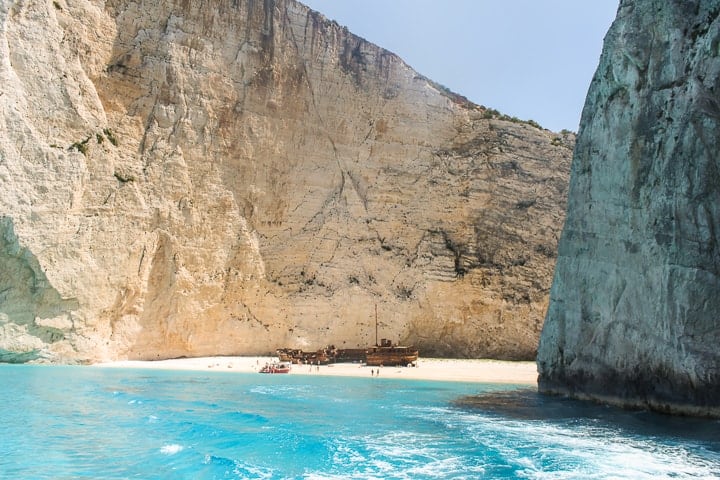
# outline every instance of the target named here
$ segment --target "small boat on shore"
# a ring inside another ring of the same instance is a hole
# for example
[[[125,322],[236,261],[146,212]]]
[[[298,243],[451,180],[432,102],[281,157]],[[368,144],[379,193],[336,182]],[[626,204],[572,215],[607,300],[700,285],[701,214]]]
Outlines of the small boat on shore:
[[[285,374],[289,373],[291,368],[290,364],[282,363],[270,363],[272,364],[267,364],[260,369],[258,373],[277,374],[281,374],[285,373]]]

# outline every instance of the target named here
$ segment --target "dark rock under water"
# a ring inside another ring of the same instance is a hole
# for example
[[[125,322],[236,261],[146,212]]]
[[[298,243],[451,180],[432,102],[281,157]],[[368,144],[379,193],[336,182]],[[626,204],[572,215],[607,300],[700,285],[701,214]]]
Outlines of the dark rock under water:
[[[700,442],[714,445],[713,449],[720,455],[720,445],[718,441],[720,434],[720,420],[712,420],[668,415],[643,409],[623,409],[618,407],[601,405],[560,396],[544,395],[531,388],[515,390],[505,390],[461,397],[454,401],[454,405],[459,408],[499,418],[531,422],[545,422],[551,424],[563,424],[574,423],[605,428],[633,436],[674,438],[682,442]]]

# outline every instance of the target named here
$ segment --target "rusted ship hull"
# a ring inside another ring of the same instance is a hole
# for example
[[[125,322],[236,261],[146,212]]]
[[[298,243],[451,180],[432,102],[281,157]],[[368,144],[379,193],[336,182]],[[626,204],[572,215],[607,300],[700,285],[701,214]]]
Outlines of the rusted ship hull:
[[[331,358],[326,350],[320,350],[312,352],[305,352],[299,349],[282,348],[277,350],[276,352],[280,361],[293,363],[294,364],[301,364],[324,365],[329,363],[333,360]]]
[[[366,364],[369,366],[406,366],[414,364],[418,361],[419,351],[411,347],[375,347],[368,350],[366,356]]]
[[[412,365],[417,362],[418,356],[418,350],[406,350],[393,352],[383,351],[378,351],[374,352],[368,351],[365,362],[370,367],[374,366],[377,367],[388,367]]]
[[[296,364],[324,365],[329,363],[350,362],[357,362],[364,363],[369,366],[404,366],[414,364],[418,361],[419,351],[415,347],[394,345],[390,340],[382,339],[380,345],[367,348],[337,349],[332,346],[312,352],[305,352],[299,349],[281,348],[276,351],[280,361]]]
[[[339,349],[335,350],[331,361],[335,363],[350,363],[357,362],[361,363],[366,361],[367,348],[354,348],[352,349]]]

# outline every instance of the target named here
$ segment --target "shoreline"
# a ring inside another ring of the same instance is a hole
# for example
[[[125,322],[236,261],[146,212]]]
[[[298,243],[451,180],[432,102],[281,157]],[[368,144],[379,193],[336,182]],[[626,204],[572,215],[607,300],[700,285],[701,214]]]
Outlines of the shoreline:
[[[310,375],[352,377],[372,377],[376,372],[378,377],[385,378],[482,383],[517,384],[537,386],[537,374],[535,362],[525,361],[507,361],[483,359],[461,359],[419,358],[416,367],[369,367],[359,363],[340,363],[316,366],[304,365],[293,365],[289,375]],[[216,356],[145,361],[126,360],[91,364],[95,368],[125,368],[228,372],[249,373],[257,373],[265,364],[277,361],[277,357],[265,356]]]

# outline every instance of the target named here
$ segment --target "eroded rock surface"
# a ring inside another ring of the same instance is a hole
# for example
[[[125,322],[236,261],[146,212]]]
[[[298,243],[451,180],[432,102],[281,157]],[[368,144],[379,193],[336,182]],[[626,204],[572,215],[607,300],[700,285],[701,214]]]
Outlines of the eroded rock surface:
[[[378,305],[381,336],[416,345],[427,355],[533,359],[547,301],[557,241],[562,223],[573,136],[554,134],[525,123],[507,121],[451,93],[411,69],[401,59],[294,1],[120,1],[59,0],[51,2],[6,2],[0,5],[0,235],[0,351],[20,361],[34,356],[58,361],[266,353],[281,345],[310,349],[331,344],[350,347],[375,343],[374,312]]]
[[[540,390],[671,412],[720,416],[720,246],[720,174],[718,158],[720,146],[720,1],[698,1],[622,0],[616,20],[606,37],[603,55],[586,101],[572,167],[567,219],[560,245],[551,299],[538,353]]]

